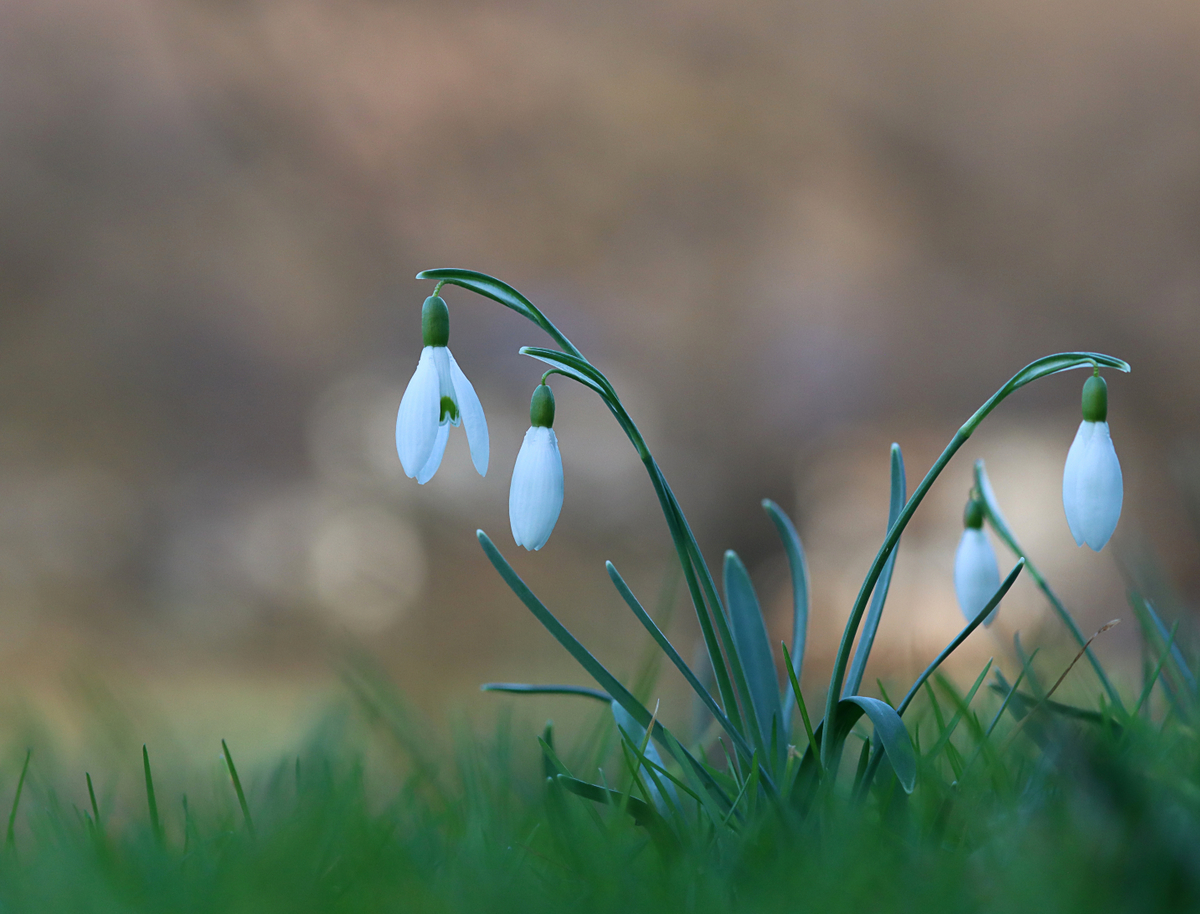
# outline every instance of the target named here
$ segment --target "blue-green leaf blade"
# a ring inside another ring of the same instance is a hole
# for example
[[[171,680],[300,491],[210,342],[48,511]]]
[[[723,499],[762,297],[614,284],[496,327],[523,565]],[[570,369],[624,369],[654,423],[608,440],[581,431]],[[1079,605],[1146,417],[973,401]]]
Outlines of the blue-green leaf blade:
[[[791,655],[793,666],[792,671],[798,683],[801,676],[806,643],[810,598],[809,576],[806,558],[800,538],[790,518],[774,501],[766,499],[761,503],[777,529],[788,560],[792,586],[793,606],[793,633]],[[795,702],[790,699],[789,689],[785,688],[782,700],[783,710],[782,734],[790,734],[791,716]]]
[[[782,722],[779,685],[763,616],[747,570],[737,554],[730,550],[725,554],[724,573],[725,598],[729,611],[734,643],[744,670],[759,731],[757,744],[764,759],[769,751],[773,721],[778,728]]]
[[[848,704],[856,707],[872,721],[876,737],[882,746],[899,782],[907,793],[912,793],[915,786],[917,768],[915,755],[910,737],[897,711],[880,700],[863,696],[851,696],[839,702],[839,718],[846,712],[841,709]]]
[[[492,682],[481,685],[480,691],[534,695],[570,695],[587,697],[607,703],[611,702],[611,696],[603,691],[582,686],[559,684],[538,685],[534,684]]]

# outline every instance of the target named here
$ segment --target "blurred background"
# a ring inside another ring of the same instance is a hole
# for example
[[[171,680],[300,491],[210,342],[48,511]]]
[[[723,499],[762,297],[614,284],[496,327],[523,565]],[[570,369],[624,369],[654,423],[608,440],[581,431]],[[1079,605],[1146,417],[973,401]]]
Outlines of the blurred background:
[[[1110,378],[1110,425],[1125,472],[1126,506],[1112,546],[1099,555],[1075,547],[1060,509],[1061,465],[1078,423],[1082,372],[1047,379],[1011,397],[962,452],[906,533],[869,681],[910,676],[962,626],[950,578],[972,460],[983,456],[1013,528],[1089,633],[1114,616],[1128,620],[1097,644],[1103,658],[1134,677],[1141,644],[1124,596],[1129,576],[1146,582],[1171,620],[1200,594],[1200,67],[1200,7],[1190,2],[742,0],[565,3],[357,0],[2,0],[0,38],[0,672],[8,720],[49,720],[74,733],[98,704],[169,727],[182,748],[229,736],[243,756],[268,755],[342,695],[338,669],[351,654],[373,657],[432,721],[487,720],[510,701],[476,691],[484,680],[586,681],[489,568],[473,535],[485,528],[544,599],[618,674],[633,675],[647,640],[608,583],[602,561],[612,559],[648,605],[676,606],[669,630],[686,656],[699,642],[690,608],[671,594],[671,545],[640,463],[595,397],[556,383],[567,504],[544,551],[519,555],[507,528],[507,484],[540,368],[516,349],[547,340],[510,311],[449,286],[453,352],[480,394],[492,434],[491,471],[480,480],[458,432],[435,479],[423,488],[403,476],[394,448],[395,411],[420,350],[421,269],[457,265],[498,275],[534,299],[617,384],[714,561],[734,547],[750,566],[778,639],[789,636],[786,566],[759,499],[770,496],[792,513],[809,550],[815,601],[806,682],[819,692],[845,616],[886,526],[888,444],[902,444],[912,488],[964,419],[1020,366],[1054,350],[1104,350],[1129,360],[1133,374]],[[957,669],[972,677],[988,656],[1010,669],[1015,630],[1029,643],[1063,644],[1059,625],[1028,581],[1018,582],[994,626],[971,637]],[[688,712],[683,688],[669,672],[655,690],[676,718]],[[556,707],[538,698],[518,712],[538,720]],[[1081,695],[1096,691],[1080,666]]]

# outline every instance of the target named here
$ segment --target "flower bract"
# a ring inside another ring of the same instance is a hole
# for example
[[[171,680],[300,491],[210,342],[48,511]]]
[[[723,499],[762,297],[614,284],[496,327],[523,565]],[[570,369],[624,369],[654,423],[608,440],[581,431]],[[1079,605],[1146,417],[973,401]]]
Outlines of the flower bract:
[[[440,465],[452,426],[463,425],[474,465],[481,476],[486,474],[489,458],[489,440],[486,420],[477,394],[446,346],[425,345],[416,369],[404,393],[398,412],[396,432],[397,450],[406,475],[423,484],[431,479]]]
[[[541,549],[547,541],[558,519],[563,503],[563,468],[555,432],[551,427],[533,426],[526,433],[513,470],[509,500],[510,522],[514,538],[517,544],[531,551]]]
[[[1081,423],[1067,456],[1063,478],[1063,504],[1069,527],[1078,546],[1087,545],[1098,552],[1108,542],[1119,520],[1123,499],[1123,483],[1120,465],[1112,443],[1107,421],[1085,421]]]

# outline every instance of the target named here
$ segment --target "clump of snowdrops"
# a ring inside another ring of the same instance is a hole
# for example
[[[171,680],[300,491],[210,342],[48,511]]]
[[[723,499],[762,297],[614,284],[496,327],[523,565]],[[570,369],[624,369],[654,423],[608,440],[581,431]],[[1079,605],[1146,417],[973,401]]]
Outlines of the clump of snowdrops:
[[[529,300],[499,279],[467,270],[437,269],[417,275],[438,284],[422,308],[423,351],[400,405],[396,431],[398,452],[407,475],[424,484],[437,472],[453,426],[463,426],[476,470],[486,475],[490,457],[487,424],[479,397],[449,351],[449,308],[439,293],[446,284],[462,287],[508,307],[537,326],[558,348],[522,347],[520,353],[547,365],[532,393],[529,427],[512,469],[509,518],[515,543],[531,551],[544,547],[564,506],[564,475],[554,423],[553,379],[584,385],[602,399],[647,469],[702,633],[712,674],[686,663],[612,564],[606,567],[617,592],[716,722],[726,757],[715,764],[710,746],[687,746],[577,640],[519,577],[485,531],[476,532],[486,556],[519,599],[595,681],[597,687],[504,683],[487,684],[484,689],[524,693],[567,693],[607,702],[619,728],[629,777],[623,790],[577,778],[561,762],[548,735],[542,742],[547,773],[555,784],[592,802],[620,805],[664,845],[690,834],[737,829],[753,809],[770,808],[801,818],[819,796],[832,794],[844,774],[841,756],[852,733],[863,738],[852,786],[857,796],[877,788],[912,793],[918,781],[920,751],[902,718],[943,661],[981,624],[990,624],[1003,598],[1023,570],[1035,579],[1099,678],[1106,707],[1124,710],[1122,699],[1063,604],[1026,555],[1005,520],[980,460],[964,512],[964,529],[953,569],[954,586],[967,623],[897,702],[862,694],[863,675],[885,605],[900,537],[932,485],[971,434],[1009,396],[1028,383],[1075,368],[1090,371],[1082,392],[1082,421],[1067,454],[1063,477],[1063,503],[1068,526],[1077,543],[1100,551],[1117,526],[1122,500],[1122,476],[1107,424],[1107,388],[1100,369],[1128,372],[1127,362],[1100,353],[1072,352],[1046,356],[1021,369],[967,419],[910,495],[899,445],[891,449],[891,490],[886,533],[848,615],[822,709],[809,707],[800,688],[809,612],[809,582],[803,546],[791,520],[776,503],[762,502],[777,531],[791,571],[793,618],[792,645],[780,644],[785,674],[780,684],[776,659],[750,576],[736,553],[725,552],[720,588],[657,461],[608,378]],[[996,673],[1005,704],[1051,703],[1052,690],[1024,694]],[[988,524],[1016,560],[1002,580],[996,554],[982,528]],[[988,669],[965,699],[968,706]]]

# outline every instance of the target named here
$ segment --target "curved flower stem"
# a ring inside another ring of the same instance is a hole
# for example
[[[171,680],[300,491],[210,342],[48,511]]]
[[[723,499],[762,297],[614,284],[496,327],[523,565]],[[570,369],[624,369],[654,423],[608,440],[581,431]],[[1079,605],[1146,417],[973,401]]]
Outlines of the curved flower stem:
[[[1061,353],[1040,359],[1028,365],[1015,375],[984,403],[956,433],[907,502],[887,534],[863,582],[844,631],[835,662],[827,696],[825,721],[832,720],[835,706],[841,693],[855,636],[872,593],[884,566],[904,529],[931,486],[949,462],[974,431],[998,404],[1022,386],[1049,374],[1084,366],[1095,368],[1098,364],[1124,371],[1130,370],[1127,363],[1109,356],[1093,353]],[[828,763],[834,752],[833,740],[822,739],[822,762]]]

